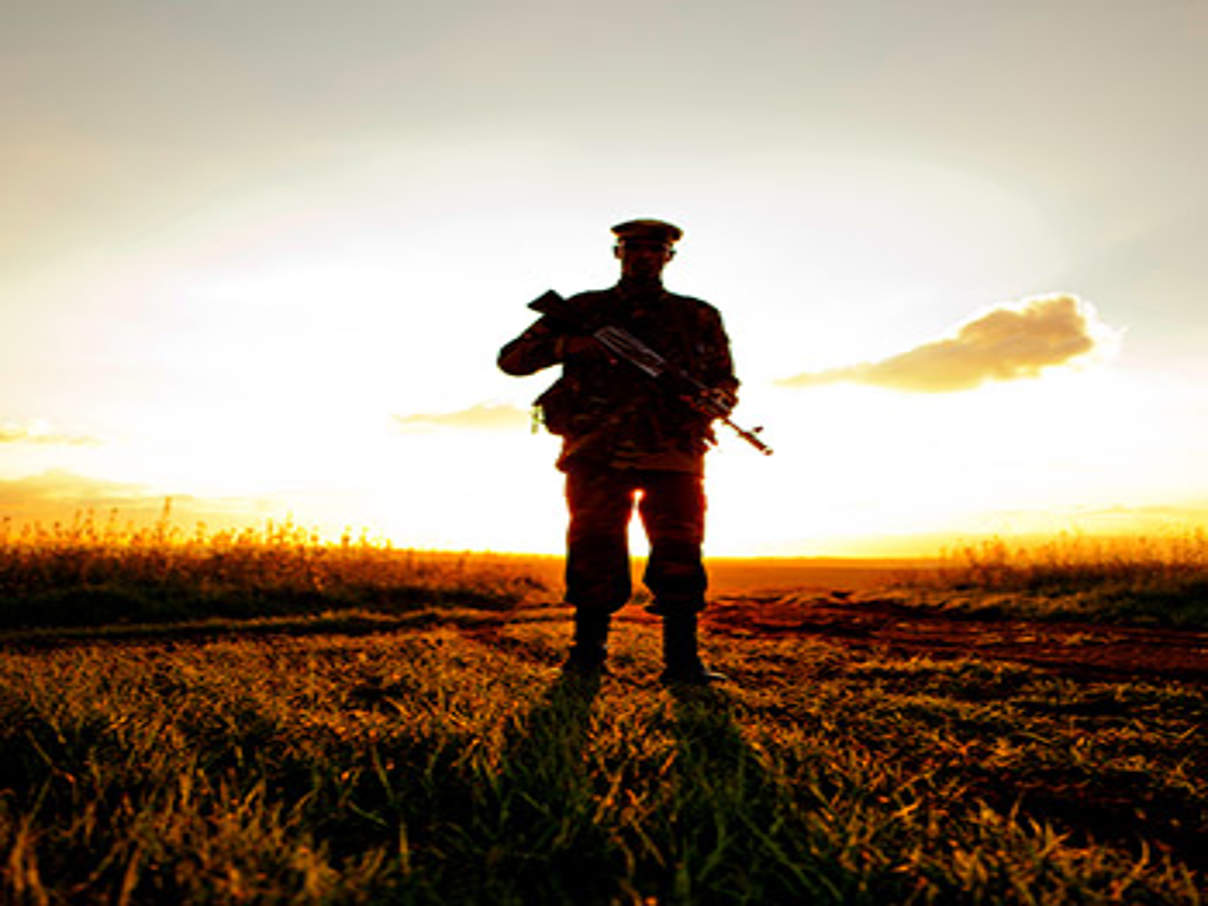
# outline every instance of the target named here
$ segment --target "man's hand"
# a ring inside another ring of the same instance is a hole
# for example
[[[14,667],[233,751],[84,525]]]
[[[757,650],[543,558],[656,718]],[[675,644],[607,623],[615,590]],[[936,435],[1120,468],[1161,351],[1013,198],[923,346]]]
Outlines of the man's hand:
[[[681,394],[680,399],[701,413],[717,418],[726,418],[737,403],[737,398],[732,389],[722,387],[702,388],[694,394]]]
[[[564,336],[559,341],[559,356],[564,361],[571,359],[597,361],[605,361],[611,364],[616,364],[616,360],[601,344],[591,337],[587,336]]]
[[[735,407],[737,403],[737,396],[732,388],[726,387],[714,387],[705,391],[705,395],[716,408],[724,409],[727,413]]]

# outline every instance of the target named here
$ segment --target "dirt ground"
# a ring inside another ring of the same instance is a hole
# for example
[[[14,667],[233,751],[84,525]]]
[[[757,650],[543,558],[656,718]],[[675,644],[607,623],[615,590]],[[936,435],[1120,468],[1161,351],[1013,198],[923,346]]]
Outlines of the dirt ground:
[[[798,593],[759,595],[723,595],[715,598],[703,618],[704,631],[736,637],[791,635],[822,638],[834,644],[904,656],[924,655],[936,658],[966,657],[1025,663],[1080,677],[1154,677],[1208,683],[1208,632],[1098,624],[975,617],[905,604],[902,598],[874,592],[841,592],[809,596]]]

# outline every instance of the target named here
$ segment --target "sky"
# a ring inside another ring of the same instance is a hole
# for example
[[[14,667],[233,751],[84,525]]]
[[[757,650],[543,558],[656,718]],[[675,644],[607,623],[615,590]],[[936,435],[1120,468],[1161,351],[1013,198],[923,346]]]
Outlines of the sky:
[[[16,0],[0,14],[0,485],[0,518],[49,521],[88,511],[133,519],[160,512],[167,496],[180,524],[234,525],[286,519],[334,537],[349,527],[408,547],[558,552],[565,520],[555,438],[530,431],[529,404],[557,374],[512,378],[495,368],[497,349],[530,323],[526,303],[551,287],[566,294],[614,283],[610,225],[639,216],[667,219],[685,230],[665,284],[721,310],[742,384],[736,422],[764,426],[772,458],[725,434],[707,462],[710,555],[928,554],[958,538],[1062,532],[1128,534],[1179,531],[1208,522],[1206,304],[1208,7],[1202,0],[1143,2],[611,2],[193,2]]]

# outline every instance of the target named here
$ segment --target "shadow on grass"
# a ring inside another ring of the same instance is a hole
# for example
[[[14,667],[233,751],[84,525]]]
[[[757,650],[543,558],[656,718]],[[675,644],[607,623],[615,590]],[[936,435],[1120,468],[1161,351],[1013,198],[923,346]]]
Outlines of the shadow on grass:
[[[450,902],[483,903],[609,903],[613,879],[622,868],[616,848],[610,842],[607,829],[596,820],[599,806],[587,758],[593,706],[600,688],[599,678],[562,675],[552,683],[531,710],[508,729],[497,770],[480,780],[485,789],[478,815],[463,846],[471,858],[460,860],[464,869],[458,878],[446,878],[441,894]]]
[[[538,703],[510,729],[496,770],[480,776],[477,814],[461,827],[457,875],[444,874],[438,886],[445,901],[469,903],[634,903],[696,904],[869,902],[866,879],[840,856],[846,843],[817,828],[811,812],[819,803],[792,790],[745,737],[737,719],[738,705],[721,689],[673,688],[669,710],[661,705],[647,718],[634,711],[635,723],[597,713],[598,681],[559,677]],[[649,747],[632,738],[633,732],[653,734]],[[900,894],[896,880],[885,880],[881,890]],[[609,706],[623,708],[625,704],[610,695]],[[625,695],[650,695],[626,689]]]
[[[833,824],[833,808],[844,808],[838,787],[822,773],[788,779],[745,735],[739,721],[741,705],[722,688],[672,688],[678,758],[670,807],[672,860],[659,879],[658,902],[704,904],[806,903],[829,904],[904,902],[907,896],[899,877],[859,868],[851,857],[855,842]],[[822,791],[834,786],[829,796]]]
[[[677,759],[670,809],[671,833],[669,848],[673,857],[659,882],[660,902],[691,903],[789,902],[806,896],[810,902],[829,902],[835,893],[824,880],[812,879],[783,832],[796,822],[791,796],[767,769],[757,752],[745,738],[736,719],[737,704],[722,687],[671,686]]]

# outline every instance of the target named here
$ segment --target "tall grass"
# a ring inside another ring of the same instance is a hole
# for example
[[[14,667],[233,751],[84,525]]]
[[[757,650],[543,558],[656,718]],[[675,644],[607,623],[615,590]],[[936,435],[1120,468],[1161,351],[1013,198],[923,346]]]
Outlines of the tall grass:
[[[152,526],[141,528],[119,522],[115,511],[102,523],[91,512],[79,514],[70,524],[28,525],[17,530],[6,520],[0,524],[0,628],[27,625],[98,625],[116,621],[149,622],[217,617],[243,618],[362,607],[390,611],[454,602],[462,606],[508,607],[545,588],[545,581],[506,557],[394,549],[390,543],[346,532],[337,544],[288,521],[269,522],[262,528],[208,532],[201,523],[189,534],[171,523],[167,504],[163,516]]]
[[[1190,627],[1208,625],[1208,535],[1202,527],[1180,533],[1129,537],[1096,537],[1065,533],[1040,542],[1011,542],[998,537],[944,551],[943,562],[933,577],[933,583],[950,589],[1013,594],[1030,602],[1036,615],[1066,616],[1073,615]],[[993,606],[984,597],[979,601],[982,607]]]

